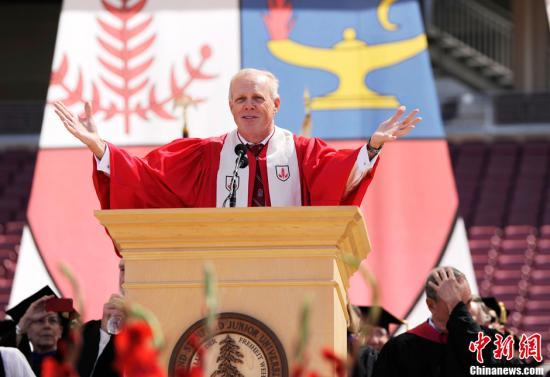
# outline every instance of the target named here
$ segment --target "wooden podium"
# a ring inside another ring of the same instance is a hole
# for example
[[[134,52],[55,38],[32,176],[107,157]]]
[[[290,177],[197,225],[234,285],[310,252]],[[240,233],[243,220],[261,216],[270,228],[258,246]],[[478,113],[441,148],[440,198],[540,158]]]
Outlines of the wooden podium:
[[[218,311],[245,314],[265,324],[281,342],[290,367],[299,335],[300,311],[307,297],[311,300],[309,356],[310,367],[326,373],[328,364],[321,359],[320,350],[324,347],[332,347],[341,357],[346,355],[346,330],[349,319],[346,305],[348,281],[355,268],[344,262],[344,254],[350,254],[359,259],[365,258],[370,247],[363,217],[357,207],[273,207],[269,208],[234,208],[107,210],[97,211],[96,215],[109,232],[125,260],[125,291],[128,298],[150,309],[159,319],[166,338],[166,345],[160,358],[166,366],[181,335],[204,316],[204,264],[208,262],[213,266],[217,279]]]

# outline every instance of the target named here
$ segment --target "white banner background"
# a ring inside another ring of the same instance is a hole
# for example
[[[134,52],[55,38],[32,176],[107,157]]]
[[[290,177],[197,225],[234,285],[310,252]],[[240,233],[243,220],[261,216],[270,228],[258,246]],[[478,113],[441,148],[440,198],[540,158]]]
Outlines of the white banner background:
[[[100,26],[99,19],[105,24],[117,28],[122,28],[122,22],[97,1],[88,1],[85,7],[78,1],[66,1],[61,14],[53,65],[53,71],[58,70],[66,56],[68,63],[68,71],[62,83],[51,85],[48,94],[48,103],[67,97],[66,87],[73,90],[77,85],[80,70],[83,80],[83,97],[88,100],[93,98],[92,81],[96,84],[101,100],[101,106],[108,109],[112,103],[119,109],[123,109],[125,99],[111,91],[100,77],[118,86],[123,86],[123,80],[102,66],[100,59],[121,70],[126,63],[130,70],[152,58],[153,62],[145,71],[129,82],[129,87],[137,87],[145,78],[150,80],[143,89],[128,99],[129,107],[135,108],[139,103],[144,108],[148,107],[150,89],[154,84],[156,96],[159,101],[170,97],[170,81],[172,67],[175,71],[176,81],[181,88],[190,76],[185,68],[184,61],[187,56],[193,66],[197,66],[203,58],[200,51],[211,50],[211,55],[205,57],[200,72],[216,77],[206,80],[196,79],[190,82],[185,94],[205,101],[189,108],[190,136],[201,137],[222,134],[234,127],[227,103],[227,94],[230,77],[240,68],[240,43],[238,1],[214,0],[200,2],[156,0],[147,2],[141,12],[128,20],[127,30],[140,25],[152,17],[152,21],[144,30],[128,40],[128,49],[141,45],[150,38],[155,38],[150,47],[136,57],[125,62],[115,57],[99,43],[98,38],[117,48],[123,48],[123,44]],[[152,111],[147,111],[148,120],[144,120],[136,114],[131,114],[129,133],[125,133],[123,115],[117,115],[105,121],[105,113],[101,112],[95,117],[102,137],[118,145],[152,145],[163,144],[181,136],[183,120],[181,108],[174,108],[174,100],[163,105],[164,110],[176,116],[175,120],[162,119]],[[41,148],[80,146],[79,142],[62,128],[51,106],[47,106],[40,141]],[[82,103],[76,103],[70,108],[79,113],[82,109]],[[129,5],[138,4],[142,1],[133,1]]]
[[[24,232],[10,303],[11,307],[44,285],[49,284],[66,296],[74,295],[67,280],[59,271],[60,262],[67,265],[78,279],[85,301],[87,318],[100,318],[103,304],[112,292],[117,292],[118,260],[108,237],[92,212],[99,207],[90,179],[92,154],[66,131],[53,111],[52,101],[65,99],[72,92],[77,94],[69,109],[78,113],[84,108],[81,100],[92,100],[94,82],[103,108],[136,108],[139,103],[142,109],[149,107],[151,88],[154,84],[157,100],[169,99],[171,95],[171,70],[174,66],[176,85],[181,89],[191,76],[184,63],[187,56],[191,65],[204,75],[214,75],[212,79],[194,79],[186,86],[185,94],[204,101],[189,109],[190,137],[201,137],[221,134],[235,127],[227,104],[229,79],[240,67],[240,20],[237,0],[203,0],[197,1],[141,0],[127,1],[129,7],[145,5],[139,13],[128,18],[126,31],[143,24],[143,30],[127,40],[128,50],[141,45],[154,35],[154,41],[133,59],[119,59],[98,42],[99,38],[116,49],[122,49],[124,45],[120,38],[109,34],[108,27],[122,28],[123,20],[107,10],[108,6],[121,7],[122,1],[66,0],[62,7],[52,68],[53,72],[40,140],[40,146],[28,214],[30,228]],[[135,113],[129,115],[129,133],[125,132],[124,115],[118,114],[107,120],[105,111],[98,112],[95,117],[101,137],[122,146],[163,144],[181,136],[183,121],[182,108],[175,108],[172,98],[163,105],[163,110],[175,116],[175,120],[166,120],[151,111],[144,111],[149,119],[144,120]],[[145,78],[149,80],[142,90],[127,98],[112,91],[100,77],[116,86],[124,86],[122,75],[112,74],[100,60],[118,68],[135,68],[151,59],[152,63],[127,83],[129,87],[137,87]],[[59,73],[65,56],[67,70],[63,76]],[[79,73],[82,78],[82,93],[77,93]],[[150,24],[143,22],[152,16]],[[105,24],[101,27],[98,18]]]

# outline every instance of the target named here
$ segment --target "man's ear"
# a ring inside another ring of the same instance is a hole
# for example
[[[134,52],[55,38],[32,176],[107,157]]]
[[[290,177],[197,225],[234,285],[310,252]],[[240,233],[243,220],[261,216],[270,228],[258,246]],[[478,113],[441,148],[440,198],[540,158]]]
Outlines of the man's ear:
[[[281,102],[280,97],[279,97],[274,100],[275,109],[275,113],[276,111],[277,113],[280,108]]]

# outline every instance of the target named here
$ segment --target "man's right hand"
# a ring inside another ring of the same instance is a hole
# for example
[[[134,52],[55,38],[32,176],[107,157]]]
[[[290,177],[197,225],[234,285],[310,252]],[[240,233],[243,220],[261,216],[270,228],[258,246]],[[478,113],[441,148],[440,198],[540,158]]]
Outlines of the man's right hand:
[[[28,308],[17,324],[22,334],[26,333],[30,325],[34,322],[40,320],[48,315],[48,313],[45,309],[45,305],[46,301],[56,296],[51,295],[47,295],[40,298],[32,303]]]
[[[84,110],[85,115],[83,117],[79,117],[71,112],[62,102],[54,102],[55,112],[61,120],[66,129],[90,149],[98,159],[102,158],[107,144],[100,138],[96,127],[92,117],[91,104],[88,102],[85,103]]]

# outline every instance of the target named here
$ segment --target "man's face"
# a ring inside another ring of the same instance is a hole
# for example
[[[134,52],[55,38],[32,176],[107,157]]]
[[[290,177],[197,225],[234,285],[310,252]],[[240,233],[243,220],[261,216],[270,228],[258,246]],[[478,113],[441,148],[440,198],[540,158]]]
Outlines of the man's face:
[[[57,313],[49,313],[47,316],[39,320],[33,322],[29,327],[27,333],[29,339],[33,346],[34,351],[41,353],[55,351],[57,348],[57,342],[61,337],[62,333],[62,329],[59,316]]]
[[[229,103],[235,122],[240,132],[245,135],[252,133],[256,134],[266,130],[266,138],[273,126],[273,118],[280,105],[280,98],[272,99],[269,83],[269,79],[265,76],[260,74],[247,74],[247,75],[236,78],[231,87],[231,97]]]
[[[489,325],[491,321],[491,317],[487,314],[484,311],[483,304],[478,301],[471,301],[470,304],[468,308],[469,312],[472,317],[473,320],[480,325],[484,326],[488,326]]]
[[[448,320],[450,314],[448,308],[446,304],[443,300],[439,299],[435,300],[428,297],[427,304],[429,309],[432,314],[432,317],[435,323],[446,324]]]
[[[385,328],[377,326],[372,326],[368,325],[368,332],[369,336],[367,338],[366,345],[373,347],[375,350],[380,351],[385,344],[389,340],[389,336],[388,332]]]
[[[119,262],[119,288],[121,293],[123,294],[124,292],[123,285],[125,281],[125,266],[124,261],[122,258]]]

